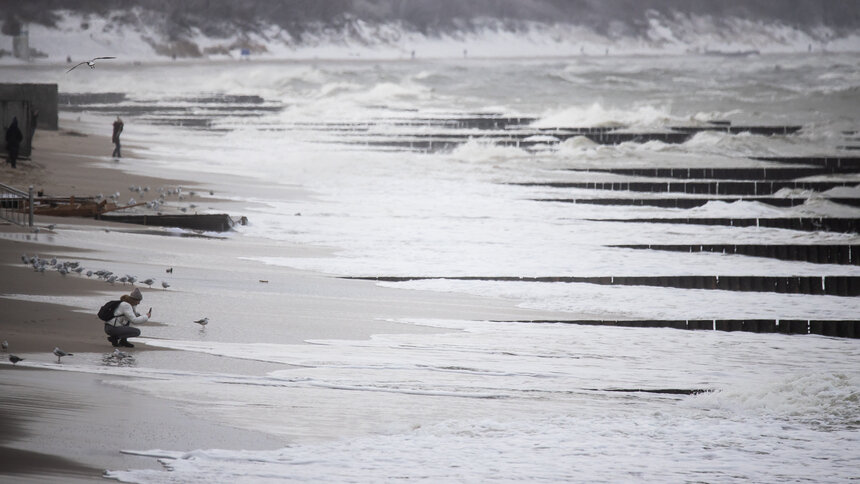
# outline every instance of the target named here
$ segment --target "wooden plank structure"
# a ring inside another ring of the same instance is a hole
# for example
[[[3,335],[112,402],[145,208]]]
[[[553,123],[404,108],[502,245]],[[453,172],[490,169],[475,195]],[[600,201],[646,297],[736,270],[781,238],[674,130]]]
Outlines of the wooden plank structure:
[[[765,292],[852,297],[860,296],[860,276],[764,276],[750,275],[746,276],[692,275],[679,275],[677,276],[544,276],[530,277],[508,276],[455,276],[451,277],[421,276],[381,276],[345,277],[349,279],[359,279],[390,282],[400,282],[436,279],[472,281],[524,282],[551,283],[579,283],[603,285],[642,286],[693,289],[722,290],[744,292]]]
[[[216,232],[223,232],[231,230],[235,224],[234,220],[227,214],[110,214],[110,213],[147,204],[143,201],[131,205],[119,206],[115,203],[90,197],[48,197],[42,196],[33,199],[33,214],[40,215],[66,217],[83,217],[116,222],[153,226],[170,227],[201,231]],[[30,207],[28,200],[20,197],[15,199],[14,211],[23,213],[28,211]],[[243,217],[239,221],[243,226],[248,220]]]
[[[550,324],[570,324],[594,326],[607,326],[633,328],[668,328],[690,330],[703,330],[752,332],[757,333],[808,334],[847,338],[860,338],[860,320],[792,320],[770,319],[735,319],[731,320],[715,319],[703,319],[699,320],[534,320],[500,321],[499,322],[541,323]]]
[[[128,223],[151,226],[172,227],[194,230],[212,232],[223,232],[231,230],[234,225],[233,219],[227,214],[184,214],[140,215],[134,215],[115,214],[111,215],[100,215],[96,216],[97,219],[115,222]],[[239,222],[244,224],[244,218]]]

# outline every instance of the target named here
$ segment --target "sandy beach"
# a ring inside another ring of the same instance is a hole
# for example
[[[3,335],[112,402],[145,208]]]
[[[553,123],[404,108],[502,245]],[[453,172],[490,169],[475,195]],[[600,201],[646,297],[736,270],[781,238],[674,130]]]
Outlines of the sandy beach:
[[[21,254],[78,262],[90,269],[107,268],[118,274],[136,274],[171,281],[168,289],[137,284],[145,296],[141,307],[154,307],[152,320],[141,327],[144,338],[207,337],[192,321],[206,315],[212,319],[208,331],[232,331],[229,337],[238,342],[261,341],[298,344],[314,338],[365,339],[374,334],[439,330],[393,322],[401,317],[497,319],[550,318],[551,313],[521,310],[502,300],[380,288],[370,282],[345,280],[322,275],[267,266],[243,258],[257,256],[313,256],[322,250],[242,237],[179,237],[173,231],[84,219],[36,216],[39,232],[6,223],[0,224],[0,339],[9,341],[9,353],[26,359],[13,367],[4,353],[0,373],[5,389],[0,398],[0,432],[2,439],[0,474],[5,482],[86,482],[101,479],[106,469],[160,468],[155,460],[120,453],[124,449],[151,449],[184,450],[215,447],[229,449],[276,449],[289,443],[282,437],[240,429],[195,416],[177,403],[127,390],[135,385],[113,386],[110,381],[135,378],[100,375],[98,368],[111,364],[112,349],[95,314],[100,304],[132,290],[132,285],[114,284],[76,274],[62,275],[54,271],[37,272],[21,262]],[[72,122],[63,122],[59,131],[38,131],[32,160],[20,162],[18,170],[0,166],[1,183],[21,188],[31,185],[51,196],[88,196],[120,190],[131,185],[196,187],[191,181],[133,174],[134,146],[127,147],[127,157],[115,164],[106,158],[111,146],[107,137],[82,134]],[[285,366],[163,351],[139,342],[132,351],[137,360],[171,371],[225,371],[242,374],[260,374]],[[253,332],[258,318],[287,319],[274,335]],[[83,366],[87,371],[66,371],[50,351],[56,346],[76,355],[63,359]],[[209,197],[205,205],[235,211],[237,205]],[[197,184],[202,192],[211,187]]]

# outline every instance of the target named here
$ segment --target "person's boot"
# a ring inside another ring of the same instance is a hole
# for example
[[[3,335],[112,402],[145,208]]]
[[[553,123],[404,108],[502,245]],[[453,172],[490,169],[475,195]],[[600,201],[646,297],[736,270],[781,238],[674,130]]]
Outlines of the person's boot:
[[[133,348],[134,346],[133,344],[127,341],[128,340],[124,338],[119,341],[119,345],[124,347]]]
[[[114,336],[110,336],[106,339],[111,342],[112,346],[117,347],[119,346],[119,342],[117,338]]]

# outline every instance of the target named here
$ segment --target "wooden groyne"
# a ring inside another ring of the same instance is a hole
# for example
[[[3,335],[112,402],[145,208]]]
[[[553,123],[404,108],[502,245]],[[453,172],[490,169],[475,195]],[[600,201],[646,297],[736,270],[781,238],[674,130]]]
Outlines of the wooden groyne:
[[[759,227],[806,231],[823,231],[845,233],[857,233],[860,226],[860,219],[854,218],[842,218],[813,217],[809,218],[648,218],[626,219],[586,219],[591,221],[608,222],[635,223],[693,224],[698,225],[719,225],[737,227]]]
[[[691,167],[677,168],[591,168],[582,169],[572,168],[568,171],[592,173],[606,173],[618,175],[657,178],[667,178],[697,180],[697,179],[726,180],[766,181],[779,180],[791,180],[805,177],[857,173],[860,168],[831,166],[811,167],[795,167],[782,166],[778,167],[708,168],[695,168]]]
[[[623,143],[635,143],[660,142],[668,144],[677,144],[686,142],[697,133],[704,131],[716,131],[728,133],[750,133],[765,136],[782,136],[792,134],[799,130],[801,126],[732,126],[730,122],[714,122],[699,126],[679,126],[657,131],[643,132],[632,131],[625,126],[600,127],[574,126],[536,127],[531,125],[538,119],[531,117],[517,117],[487,114],[445,118],[419,117],[403,119],[381,119],[370,122],[296,123],[297,128],[342,133],[342,137],[334,142],[384,149],[429,152],[451,150],[471,140],[479,140],[501,146],[507,146],[525,149],[542,149],[548,146],[555,146],[572,138],[583,137],[594,143],[604,145],[617,145]],[[397,133],[386,135],[381,134],[383,126],[397,127]],[[421,128],[412,130],[406,128]]]
[[[828,168],[835,168],[839,169],[843,168],[860,169],[860,157],[852,156],[853,157],[835,156],[819,156],[815,157],[805,156],[800,156],[796,157],[753,157],[752,159],[757,160],[783,163],[816,165]]]
[[[401,282],[438,279],[447,280],[510,282],[564,283],[579,283],[608,285],[666,287],[670,288],[720,290],[743,292],[764,292],[851,297],[860,295],[860,276],[758,276],[676,275],[674,276],[542,276],[530,277],[508,276],[383,276],[347,277],[347,279],[357,279],[388,282]]]
[[[548,198],[534,199],[535,201],[580,204],[616,206],[650,206],[654,207],[686,209],[704,206],[709,202],[715,202],[734,203],[743,201],[748,202],[756,202],[777,207],[793,207],[803,205],[812,200],[820,200],[850,206],[860,207],[860,198],[790,198],[766,197],[720,197],[692,198],[687,197],[683,198]]]
[[[823,264],[860,265],[860,245],[775,245],[753,244],[638,244],[636,245],[615,245],[610,247],[637,249],[683,252],[691,253],[704,252],[741,255],[791,261],[798,261]]]
[[[231,230],[235,223],[229,215],[225,214],[151,215],[122,215],[113,214],[109,215],[100,215],[95,218],[113,222],[127,223],[150,226],[171,227],[200,231],[219,232],[223,232]]]
[[[514,185],[556,188],[562,188],[660,193],[675,193],[713,195],[738,195],[757,196],[772,195],[783,189],[796,190],[810,190],[820,192],[829,190],[833,188],[846,186],[853,187],[859,184],[855,181],[804,181],[784,180],[782,181],[686,181],[652,182],[623,181],[611,182],[530,182],[514,183]]]
[[[737,331],[759,333],[775,333],[803,335],[818,335],[847,338],[860,338],[860,320],[793,320],[771,319],[698,319],[696,320],[533,320],[499,321],[506,322],[552,324],[569,324],[595,326],[606,326],[632,328],[668,328],[688,330]]]

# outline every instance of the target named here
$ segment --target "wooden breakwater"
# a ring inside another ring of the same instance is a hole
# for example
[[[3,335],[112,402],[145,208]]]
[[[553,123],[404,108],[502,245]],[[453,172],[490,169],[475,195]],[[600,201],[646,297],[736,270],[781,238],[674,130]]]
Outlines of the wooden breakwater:
[[[719,225],[735,227],[754,227],[773,228],[803,231],[821,231],[845,233],[857,233],[860,226],[860,218],[805,217],[799,218],[647,218],[625,219],[586,219],[591,221],[602,222],[642,223],[683,224],[706,225]]]
[[[844,197],[834,198],[789,198],[767,197],[741,197],[673,198],[659,197],[661,198],[549,198],[533,199],[535,201],[579,204],[617,206],[649,206],[653,207],[686,209],[700,207],[712,202],[734,203],[739,202],[756,202],[777,207],[792,207],[804,205],[813,200],[825,201],[842,205],[860,207],[860,198],[848,198]]]
[[[709,195],[740,195],[755,196],[772,195],[781,190],[808,190],[822,192],[838,187],[853,187],[859,183],[855,181],[799,181],[791,180],[769,181],[669,181],[663,182],[649,181],[645,182],[629,181],[599,182],[532,182],[514,183],[514,185],[559,188],[660,193],[675,193]]]
[[[697,180],[705,179],[716,180],[743,180],[754,181],[789,180],[805,177],[856,173],[858,168],[832,166],[810,167],[780,166],[776,167],[742,167],[722,168],[700,167],[634,168],[571,168],[566,170],[571,171],[589,173],[604,173],[616,175],[639,177],[684,179]]]
[[[778,244],[633,244],[631,245],[615,245],[611,247],[693,253],[698,252],[706,252],[776,259],[790,261],[798,261],[821,264],[860,265],[860,245]]]
[[[860,320],[794,320],[772,319],[696,319],[694,320],[521,320],[505,322],[556,324],[569,324],[595,326],[605,326],[635,328],[668,328],[686,330],[693,330],[734,331],[760,333],[775,333],[805,335],[809,334],[845,338],[860,338]]]
[[[516,282],[559,283],[578,283],[604,285],[643,286],[689,289],[721,290],[743,292],[764,292],[851,297],[860,296],[860,276],[761,276],[755,275],[733,276],[705,275],[671,275],[667,276],[540,276],[530,277],[508,276],[385,276],[345,277],[349,279],[359,279],[389,282],[404,282],[416,280],[430,280],[434,279],[470,281]]]
[[[227,214],[202,214],[148,215],[132,215],[113,214],[109,215],[100,215],[96,217],[97,219],[114,222],[126,223],[150,226],[172,227],[199,231],[216,232],[223,232],[231,230],[234,226],[236,222]],[[244,217],[238,222],[243,225],[246,220]]]

